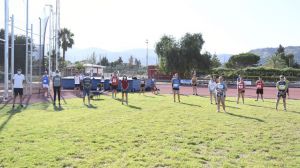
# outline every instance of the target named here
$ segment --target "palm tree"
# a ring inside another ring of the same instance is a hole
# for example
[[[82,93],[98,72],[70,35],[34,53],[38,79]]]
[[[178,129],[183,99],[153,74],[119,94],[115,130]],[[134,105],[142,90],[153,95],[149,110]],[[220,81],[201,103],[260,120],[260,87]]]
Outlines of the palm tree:
[[[69,29],[65,28],[64,28],[60,30],[59,35],[59,41],[61,48],[62,46],[63,54],[63,61],[65,61],[65,52],[66,52],[68,48],[72,48],[72,47],[74,43],[74,38],[73,40],[74,35]]]

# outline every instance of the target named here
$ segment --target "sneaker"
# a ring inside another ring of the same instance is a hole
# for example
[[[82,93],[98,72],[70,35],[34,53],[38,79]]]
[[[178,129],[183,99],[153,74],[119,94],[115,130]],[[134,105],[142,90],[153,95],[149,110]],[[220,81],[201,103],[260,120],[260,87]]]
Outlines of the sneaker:
[[[25,106],[22,104],[19,106],[22,108]]]
[[[221,111],[217,110],[218,113]]]
[[[285,112],[288,110],[284,109],[284,113]]]
[[[15,105],[13,105],[12,108],[13,110],[15,107]]]

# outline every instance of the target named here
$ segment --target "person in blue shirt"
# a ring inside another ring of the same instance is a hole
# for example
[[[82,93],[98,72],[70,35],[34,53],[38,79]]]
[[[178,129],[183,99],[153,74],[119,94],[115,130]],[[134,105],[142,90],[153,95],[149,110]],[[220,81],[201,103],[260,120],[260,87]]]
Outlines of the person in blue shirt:
[[[180,91],[179,93],[180,87],[180,80],[177,73],[173,76],[171,83],[172,81],[172,86],[173,92],[174,102],[176,102],[176,93],[178,97],[178,102],[180,102]]]
[[[216,90],[217,104],[217,112],[220,112],[220,104],[221,102],[224,111],[226,114],[225,105],[225,98],[226,94],[225,96],[227,89],[227,87],[223,80],[223,77],[221,76],[220,75],[219,80],[216,86]]]
[[[276,110],[278,110],[278,106],[281,96],[283,100],[284,111],[286,111],[286,99],[288,84],[284,79],[284,76],[282,75],[280,75],[280,82],[279,80],[276,84],[276,87],[278,91],[277,95]]]
[[[45,70],[44,74],[41,79],[42,83],[42,87],[44,95],[44,97],[47,97],[48,99],[49,95],[49,80],[50,82],[49,78],[47,70],[46,72]]]

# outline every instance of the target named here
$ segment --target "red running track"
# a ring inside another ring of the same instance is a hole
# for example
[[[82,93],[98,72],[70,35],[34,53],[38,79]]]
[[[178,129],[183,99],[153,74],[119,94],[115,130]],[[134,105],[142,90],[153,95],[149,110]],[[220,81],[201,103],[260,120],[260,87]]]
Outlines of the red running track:
[[[276,99],[277,93],[277,91],[275,87],[265,87],[264,90],[264,95],[263,93],[264,98],[271,99]],[[160,90],[160,93],[165,94],[172,94],[172,91],[171,84],[157,84],[157,86]],[[289,95],[290,93],[289,99],[295,99],[300,100],[300,88],[289,88]],[[254,87],[246,87],[245,96],[245,97],[252,98],[256,98],[256,88]],[[181,86],[180,89],[180,94],[187,95],[192,95],[193,93],[192,87],[190,86]],[[209,95],[208,88],[201,87],[197,87],[197,89],[198,95],[203,96],[207,96]],[[227,92],[226,91],[226,96],[232,97],[236,97],[237,95],[237,90],[234,88],[229,88]]]

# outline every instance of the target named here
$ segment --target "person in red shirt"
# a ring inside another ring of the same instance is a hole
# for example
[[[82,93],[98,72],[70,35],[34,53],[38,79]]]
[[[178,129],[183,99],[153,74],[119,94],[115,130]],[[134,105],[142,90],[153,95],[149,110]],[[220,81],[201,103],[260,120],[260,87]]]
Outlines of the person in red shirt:
[[[241,77],[238,79],[237,86],[238,95],[237,100],[237,104],[239,104],[239,98],[242,97],[243,105],[244,103],[244,99],[245,89],[245,85],[244,81],[242,77]]]
[[[129,83],[127,79],[127,76],[124,75],[122,81],[121,80],[122,90],[122,104],[124,104],[124,94],[126,98],[126,103],[128,106],[128,93]]]
[[[118,87],[118,77],[115,72],[114,73],[111,79],[112,91],[112,98],[116,98],[117,91]]]
[[[262,79],[261,78],[260,76],[256,82],[256,86],[257,90],[256,91],[257,97],[256,101],[258,101],[259,95],[260,93],[262,101],[264,101],[263,96],[263,91],[264,83]]]

